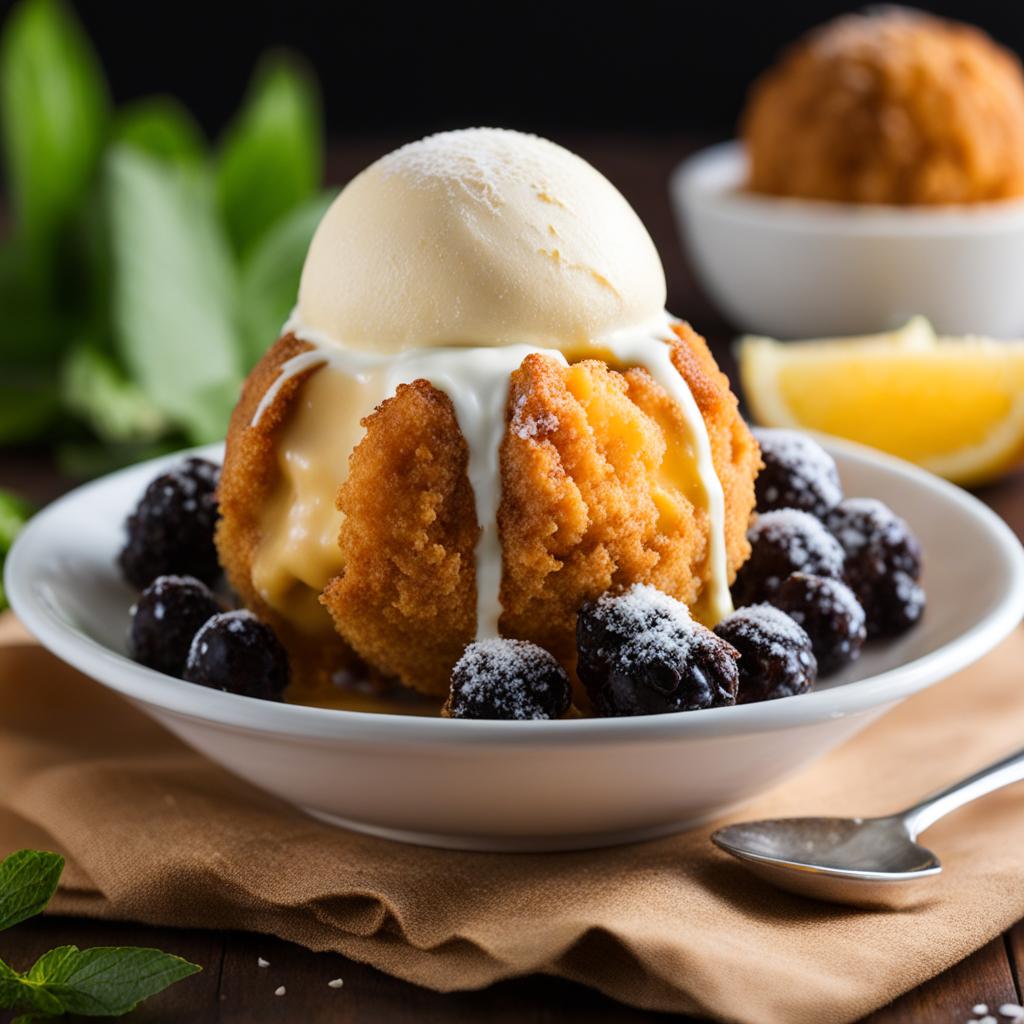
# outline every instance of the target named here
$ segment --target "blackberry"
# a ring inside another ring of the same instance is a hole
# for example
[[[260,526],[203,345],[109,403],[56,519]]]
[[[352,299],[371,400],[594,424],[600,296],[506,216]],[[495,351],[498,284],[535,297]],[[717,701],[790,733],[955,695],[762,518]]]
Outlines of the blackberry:
[[[129,654],[135,661],[169,675],[181,677],[194,635],[207,620],[221,611],[220,605],[207,586],[195,577],[165,575],[158,577],[144,589],[137,603],[132,606],[129,634]]]
[[[577,621],[578,677],[586,688],[596,713],[603,716],[622,716],[687,711],[735,704],[738,677],[735,651],[713,633],[693,621],[685,605],[652,587],[638,584],[618,596],[607,594],[581,608]]]
[[[865,612],[852,590],[843,581],[802,573],[793,573],[770,601],[797,622],[810,637],[820,676],[834,671],[858,658],[866,638]]]
[[[749,558],[740,569],[732,589],[734,603],[740,607],[769,600],[792,572],[801,572],[841,579],[843,572],[844,553],[840,544],[816,517],[796,509],[781,509],[759,514],[747,534],[752,550]]]
[[[288,684],[289,674],[287,655],[273,631],[249,611],[239,610],[219,614],[208,620],[197,632],[192,642],[185,667],[184,678],[191,682],[237,694],[272,700],[280,700]]]
[[[846,552],[847,570],[872,575],[900,571],[918,580],[921,569],[921,551],[919,542],[906,522],[881,501],[871,498],[850,498],[839,504],[827,517],[826,524]]]
[[[870,585],[860,584],[857,593],[865,609],[869,639],[896,637],[909,630],[919,622],[924,613],[926,605],[926,594],[920,584],[907,573],[895,572],[876,580]]]
[[[868,638],[898,635],[913,626],[923,614],[925,603],[924,591],[917,583],[921,570],[921,546],[906,522],[880,501],[868,498],[856,498],[843,501],[828,517],[828,526],[844,548],[846,580],[865,610]]]
[[[219,467],[205,459],[189,458],[150,483],[125,524],[127,538],[118,560],[125,579],[141,590],[158,576],[171,574],[190,575],[210,585],[214,584],[221,574],[214,542],[214,531],[218,513],[216,490],[219,477]]]
[[[571,701],[571,686],[567,673],[551,654],[535,644],[521,640],[497,638],[469,644],[452,671],[451,690],[442,714],[452,718],[524,720],[557,719],[568,711]]]
[[[769,604],[758,604],[737,610],[716,626],[715,633],[739,652],[739,685],[737,702],[741,704],[752,703],[800,694],[813,688],[817,675],[817,665],[810,639],[805,631],[785,613]]]
[[[759,443],[764,466],[755,480],[756,504],[758,511],[764,512],[786,508],[795,508],[822,518],[843,499],[843,495],[836,463],[819,444],[809,437],[796,431],[776,429],[758,429],[753,432]]]

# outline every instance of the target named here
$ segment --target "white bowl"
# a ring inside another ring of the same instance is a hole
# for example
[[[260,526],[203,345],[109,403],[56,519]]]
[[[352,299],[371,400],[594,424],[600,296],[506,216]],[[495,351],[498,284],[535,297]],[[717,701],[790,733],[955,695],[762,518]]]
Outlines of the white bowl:
[[[124,656],[128,611],[134,595],[114,568],[124,517],[150,479],[175,456],[133,467],[81,488],[41,511],[22,532],[7,560],[6,583],[13,606],[27,627],[56,655],[125,697],[202,753],[243,778],[328,821],[366,832],[422,844],[489,850],[548,850],[592,847],[670,833],[742,803],[846,739],[900,700],[975,661],[1008,634],[1024,614],[1024,553],[1008,527],[974,497],[910,465],[850,444],[829,442],[849,493],[881,497],[909,520],[924,545],[929,606],[921,624],[899,641],[871,647],[857,664],[809,694],[758,704],[660,716],[532,722],[446,720],[330,710],[260,701],[188,684],[137,665]],[[219,459],[219,446],[198,452]]]
[[[1019,282],[1024,261],[1024,201],[1013,200],[942,208],[875,206],[778,198],[745,192],[746,159],[739,143],[728,143],[702,151],[678,166],[669,185],[679,225],[702,284],[723,313],[743,330],[786,339],[869,333],[899,327],[915,314],[925,315],[940,333],[1014,337],[1024,332],[1024,289]]]

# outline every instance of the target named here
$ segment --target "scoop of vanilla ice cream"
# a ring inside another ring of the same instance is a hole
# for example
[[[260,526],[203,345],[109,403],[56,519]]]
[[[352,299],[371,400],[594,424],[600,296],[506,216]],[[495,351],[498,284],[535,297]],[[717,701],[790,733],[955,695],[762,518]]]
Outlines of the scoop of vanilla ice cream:
[[[666,295],[665,275],[652,240],[634,211],[611,183],[582,159],[548,140],[508,130],[472,129],[436,134],[397,150],[368,167],[344,189],[326,213],[311,244],[302,275],[297,312],[302,326],[322,333],[346,347],[389,352],[436,346],[494,346],[519,343],[558,348],[576,347],[620,330],[651,322],[663,312]]]

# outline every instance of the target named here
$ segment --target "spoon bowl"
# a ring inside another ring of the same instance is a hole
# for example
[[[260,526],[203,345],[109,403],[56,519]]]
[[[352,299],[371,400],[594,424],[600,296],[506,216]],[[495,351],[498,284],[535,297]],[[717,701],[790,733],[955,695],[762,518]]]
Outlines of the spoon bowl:
[[[914,841],[903,818],[896,816],[877,819],[813,817],[746,822],[719,830],[711,837],[716,846],[740,860],[752,873],[781,888],[817,899],[876,908],[892,908],[919,902],[926,896],[931,881],[942,872],[940,861],[934,853]]]
[[[741,862],[752,873],[781,888],[813,898],[868,908],[897,908],[917,903],[927,896],[931,881],[942,872],[939,857],[915,841],[918,835],[950,812],[995,790],[1024,780],[1024,750],[1020,750],[933,794],[899,814],[874,818],[808,817],[753,821],[729,826],[712,834],[712,843]]]

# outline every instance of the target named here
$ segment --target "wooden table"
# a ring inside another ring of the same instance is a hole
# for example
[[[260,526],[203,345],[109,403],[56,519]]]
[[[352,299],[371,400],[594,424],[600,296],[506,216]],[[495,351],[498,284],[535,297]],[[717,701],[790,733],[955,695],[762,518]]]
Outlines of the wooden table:
[[[441,995],[401,982],[338,955],[316,954],[279,940],[257,935],[148,928],[137,925],[42,917],[0,934],[0,957],[21,968],[52,946],[69,943],[81,946],[119,944],[156,946],[204,965],[204,972],[145,1004],[131,1019],[152,1024],[223,1022],[258,1023],[362,1021],[385,1024],[543,1021],[550,1024],[656,1021],[670,1018],[625,1007],[576,984],[538,976],[496,985],[482,992]],[[710,338],[723,366],[732,370],[729,342],[734,333],[701,296],[678,242],[665,189],[666,178],[676,162],[695,147],[686,140],[603,138],[562,139],[606,173],[631,201],[647,225],[661,253],[669,283],[669,308]],[[1024,1003],[1024,925],[1023,921],[960,964],[868,1018],[871,1024],[950,1024],[968,1019],[975,1004]],[[37,502],[49,501],[68,486],[42,453],[0,452],[0,485],[18,489]],[[1024,535],[1024,473],[1018,473],[979,493],[1020,535]],[[394,145],[394,139],[364,140],[337,146],[330,160],[331,179],[341,181]],[[344,978],[342,990],[327,988],[328,979]],[[273,990],[283,983],[287,994],[276,998]],[[258,956],[271,962],[267,969],[257,967]]]

